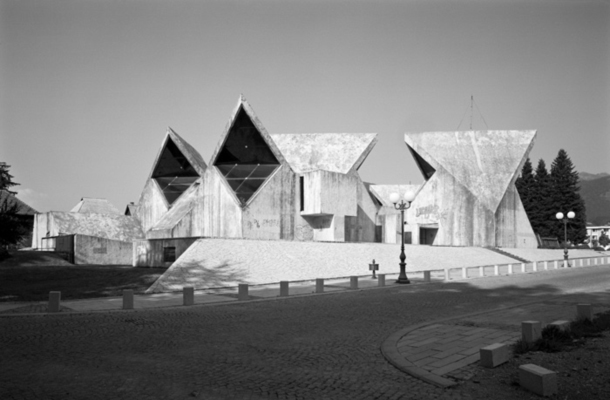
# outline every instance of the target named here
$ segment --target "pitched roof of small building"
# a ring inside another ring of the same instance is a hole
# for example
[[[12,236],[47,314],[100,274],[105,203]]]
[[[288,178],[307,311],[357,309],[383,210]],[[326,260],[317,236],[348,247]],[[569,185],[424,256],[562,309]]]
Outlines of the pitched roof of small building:
[[[476,197],[490,210],[495,211],[500,203],[507,190],[508,186],[519,172],[521,167],[533,145],[536,134],[535,130],[518,131],[514,130],[504,131],[464,131],[405,133],[405,140],[411,151],[416,153],[420,158],[415,157],[422,172],[430,166],[435,170],[442,168]],[[425,162],[431,164],[426,167]]]
[[[106,199],[102,198],[91,198],[83,197],[79,203],[69,211],[75,213],[89,213],[98,214],[117,215],[121,214],[119,210]]]
[[[17,214],[22,215],[33,215],[37,213],[37,211],[25,203],[14,195],[5,190],[0,190],[0,205],[5,201],[7,202],[9,207],[15,205],[13,204],[18,204],[18,209]]]
[[[94,213],[60,212],[53,211],[48,213],[54,221],[58,234],[78,234],[87,235],[123,241],[129,241],[144,238],[144,234],[138,220],[132,217],[121,215],[115,215]]]
[[[302,133],[300,134],[271,134],[272,139],[277,145],[287,161],[296,173],[303,173],[318,170],[325,170],[345,174],[359,168],[377,142],[376,133]]]

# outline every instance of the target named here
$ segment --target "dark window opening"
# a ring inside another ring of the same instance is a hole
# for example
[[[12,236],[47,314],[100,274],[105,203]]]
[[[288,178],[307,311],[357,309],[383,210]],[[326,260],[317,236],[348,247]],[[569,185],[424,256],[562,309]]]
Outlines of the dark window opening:
[[[231,187],[242,204],[245,204],[275,170],[279,166],[279,162],[245,111],[241,107],[214,164],[225,178],[230,187]]]
[[[429,180],[436,171],[431,165],[427,162],[416,152],[409,146],[408,145],[409,150],[413,156],[415,160],[418,167],[424,176],[427,182],[428,179]]]
[[[304,197],[305,199],[304,192],[304,177],[302,176],[299,177],[300,187],[300,210],[301,212],[304,211],[305,207],[304,206]]]
[[[158,162],[153,171],[152,177],[159,185],[165,197],[170,205],[199,178],[199,175],[187,159],[170,138],[166,144],[162,152]]]
[[[164,262],[174,262],[176,259],[176,248],[174,247],[164,247],[164,255],[163,253],[164,258]]]

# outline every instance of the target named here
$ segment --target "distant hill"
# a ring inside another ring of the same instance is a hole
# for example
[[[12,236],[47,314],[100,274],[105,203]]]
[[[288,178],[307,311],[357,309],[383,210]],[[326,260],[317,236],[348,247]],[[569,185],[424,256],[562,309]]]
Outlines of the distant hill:
[[[579,177],[581,182],[584,181],[589,181],[598,179],[604,177],[610,176],[610,174],[606,173],[590,174],[592,173],[583,172],[579,172]]]
[[[595,225],[605,225],[610,224],[610,174],[603,173],[597,174],[579,173],[580,179],[580,193],[585,203],[587,217],[587,221]],[[601,176],[590,180],[583,176]]]

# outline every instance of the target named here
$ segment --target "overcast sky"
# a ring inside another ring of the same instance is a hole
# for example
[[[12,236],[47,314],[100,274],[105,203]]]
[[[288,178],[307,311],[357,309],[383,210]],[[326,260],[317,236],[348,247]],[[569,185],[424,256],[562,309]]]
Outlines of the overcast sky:
[[[376,183],[420,183],[424,181],[403,141],[404,132],[469,130],[470,126],[470,95],[475,95],[473,129],[538,129],[538,135],[531,157],[535,166],[541,157],[550,165],[560,148],[566,149],[577,170],[593,173],[610,172],[610,2],[605,0],[536,0],[306,1],[0,0],[0,160],[10,164],[20,198],[39,211],[69,210],[83,197],[106,197],[121,211],[129,201],[137,202],[168,125],[198,150],[207,163],[242,92],[270,133],[377,132],[379,142],[359,171],[364,180]]]

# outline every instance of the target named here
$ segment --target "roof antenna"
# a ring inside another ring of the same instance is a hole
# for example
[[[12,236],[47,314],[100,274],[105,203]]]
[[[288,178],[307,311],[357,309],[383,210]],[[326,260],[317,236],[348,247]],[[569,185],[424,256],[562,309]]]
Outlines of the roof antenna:
[[[473,118],[473,107],[474,99],[472,94],[471,97],[471,103],[470,112],[471,110],[470,117],[470,130],[472,130],[473,124],[472,126]]]

